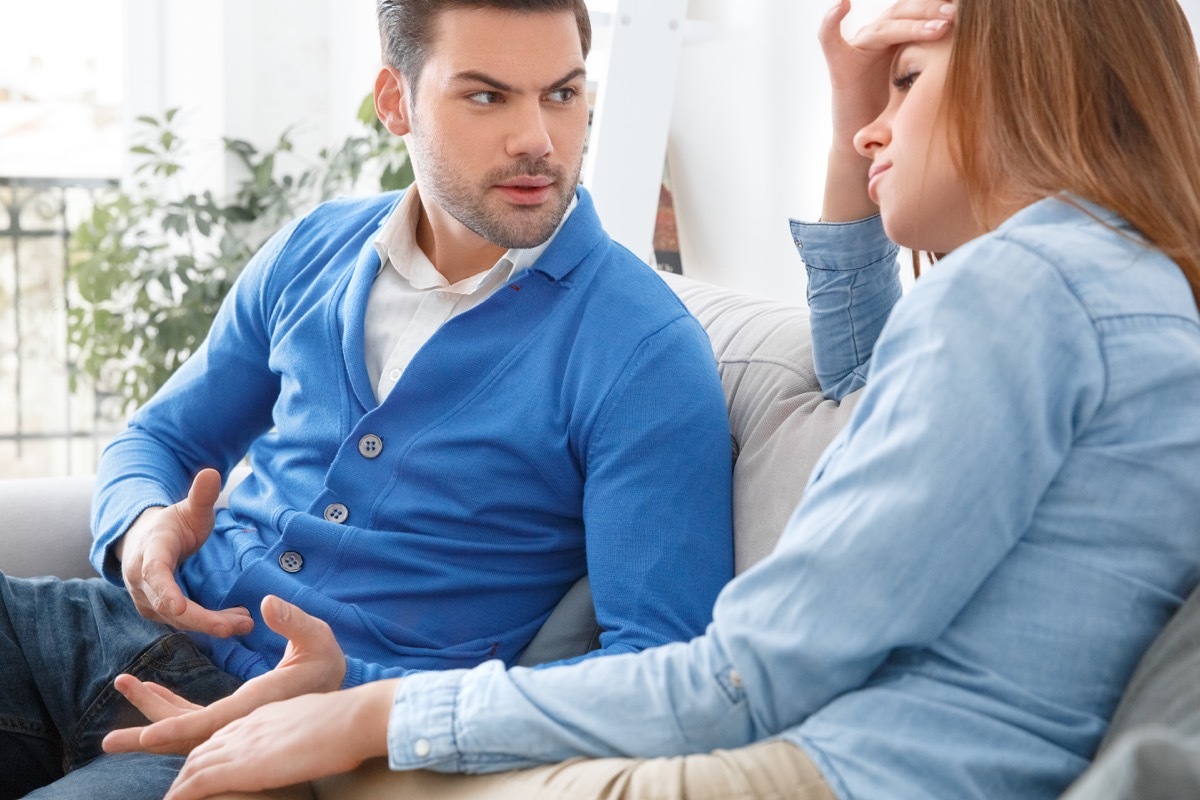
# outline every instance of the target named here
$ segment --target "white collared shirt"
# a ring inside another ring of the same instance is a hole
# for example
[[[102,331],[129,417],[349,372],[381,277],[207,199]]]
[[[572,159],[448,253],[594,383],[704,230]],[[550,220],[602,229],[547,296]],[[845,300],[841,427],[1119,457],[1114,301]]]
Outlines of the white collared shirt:
[[[364,353],[368,374],[375,389],[376,400],[381,401],[388,395],[418,351],[446,321],[480,304],[515,276],[532,266],[554,239],[578,203],[574,197],[558,227],[547,241],[534,248],[508,250],[491,269],[449,284],[416,243],[416,229],[421,209],[417,186],[412,185],[382,227],[374,245],[381,258],[380,270],[371,289],[365,317]]]

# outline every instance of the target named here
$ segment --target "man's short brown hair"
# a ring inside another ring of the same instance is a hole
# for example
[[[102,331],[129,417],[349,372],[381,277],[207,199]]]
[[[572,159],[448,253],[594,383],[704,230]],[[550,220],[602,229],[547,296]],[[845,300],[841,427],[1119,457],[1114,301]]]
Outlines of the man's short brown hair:
[[[383,61],[404,75],[408,83],[410,95],[415,95],[417,80],[428,56],[437,14],[455,9],[492,8],[531,13],[570,11],[574,13],[578,27],[582,53],[585,59],[590,50],[592,31],[585,0],[379,0],[377,10]]]

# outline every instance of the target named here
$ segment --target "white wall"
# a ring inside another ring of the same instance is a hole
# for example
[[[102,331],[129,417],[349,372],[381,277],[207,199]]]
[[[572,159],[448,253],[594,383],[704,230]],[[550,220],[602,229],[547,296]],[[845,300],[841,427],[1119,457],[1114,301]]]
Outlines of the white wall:
[[[793,246],[787,224],[788,217],[817,218],[819,211],[829,137],[827,75],[815,35],[829,4],[804,0],[690,0],[691,35],[685,39],[668,151],[685,274],[753,293],[803,303],[804,270]],[[860,0],[845,28],[854,30],[886,4],[881,0]]]
[[[338,141],[358,131],[355,115],[364,96],[373,91],[375,79],[381,65],[380,48],[374,0],[329,0],[326,4],[326,22],[329,39],[328,62],[328,94],[329,136],[332,141]]]
[[[190,148],[186,173],[194,188],[227,188],[233,179],[231,162],[224,156],[220,137],[243,138],[260,147],[270,147],[290,124],[298,158],[309,159],[320,149],[353,131],[359,102],[371,91],[380,58],[373,0],[210,0],[199,4],[173,0],[125,0],[126,66],[125,114],[130,132],[137,115],[160,116],[166,108],[182,108],[183,131]]]

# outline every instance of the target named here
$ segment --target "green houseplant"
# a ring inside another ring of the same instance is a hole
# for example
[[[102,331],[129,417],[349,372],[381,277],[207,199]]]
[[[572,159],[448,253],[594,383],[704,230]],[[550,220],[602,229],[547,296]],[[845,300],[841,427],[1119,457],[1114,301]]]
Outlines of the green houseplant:
[[[287,130],[270,149],[260,150],[244,140],[224,139],[224,150],[244,167],[244,174],[228,198],[179,190],[184,143],[179,134],[179,109],[168,110],[161,118],[141,117],[138,141],[131,151],[138,161],[136,183],[98,201],[89,216],[73,232],[70,246],[68,336],[74,367],[70,380],[73,392],[81,379],[115,401],[114,413],[129,412],[146,401],[195,350],[206,335],[219,304],[248,260],[277,228],[322,200],[359,189],[369,173],[380,190],[404,188],[414,177],[402,140],[389,134],[376,118],[370,95],[358,110],[362,131],[320,152],[316,162],[291,173],[282,169],[280,156],[294,148]]]

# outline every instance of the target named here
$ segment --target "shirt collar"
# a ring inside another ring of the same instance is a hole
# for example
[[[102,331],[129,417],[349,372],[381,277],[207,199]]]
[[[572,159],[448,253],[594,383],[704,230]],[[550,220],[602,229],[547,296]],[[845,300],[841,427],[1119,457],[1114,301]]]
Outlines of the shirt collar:
[[[578,197],[574,196],[553,234],[543,244],[530,248],[513,248],[508,250],[492,268],[450,285],[416,243],[416,229],[420,213],[419,189],[414,183],[405,193],[382,226],[373,244],[381,259],[380,270],[389,264],[415,289],[438,289],[466,294],[472,293],[486,282],[491,283],[501,276],[505,282],[531,267],[550,246],[578,204]]]

